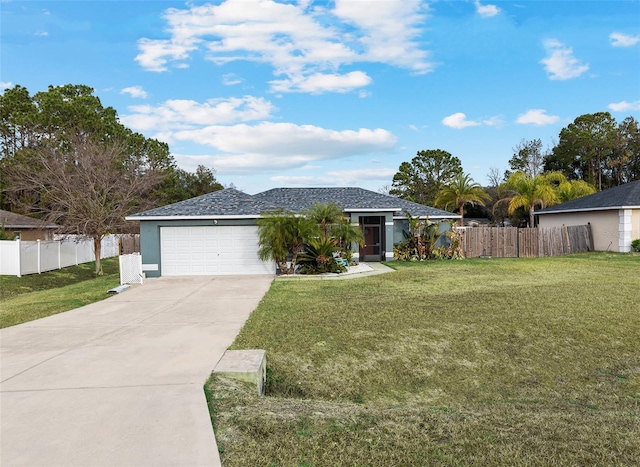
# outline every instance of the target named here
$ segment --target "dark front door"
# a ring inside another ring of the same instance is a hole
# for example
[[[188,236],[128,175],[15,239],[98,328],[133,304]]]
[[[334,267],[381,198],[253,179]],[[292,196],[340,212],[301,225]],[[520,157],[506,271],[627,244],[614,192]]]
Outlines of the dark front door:
[[[360,251],[360,257],[361,261],[373,261],[377,262],[382,260],[382,240],[380,218],[378,217],[370,218],[372,217],[364,217],[363,220],[362,226],[364,237],[364,245]]]

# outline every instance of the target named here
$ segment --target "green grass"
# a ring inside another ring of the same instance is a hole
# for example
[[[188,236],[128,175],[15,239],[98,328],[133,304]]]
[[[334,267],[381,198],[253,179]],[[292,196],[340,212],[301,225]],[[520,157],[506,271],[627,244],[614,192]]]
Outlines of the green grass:
[[[236,339],[233,349],[259,348],[268,350],[268,398],[256,399],[254,389],[221,377],[210,380],[208,388],[218,443],[225,466],[264,465],[291,466],[360,465],[635,465],[640,453],[640,256],[602,253],[549,258],[474,260],[420,263],[391,263],[398,272],[350,281],[277,281]]]
[[[28,275],[22,277],[8,276],[0,276],[0,328],[7,327],[59,313],[107,298],[106,291],[119,284],[118,258],[102,260],[104,276],[96,277],[94,273],[95,263],[93,262],[38,274]]]

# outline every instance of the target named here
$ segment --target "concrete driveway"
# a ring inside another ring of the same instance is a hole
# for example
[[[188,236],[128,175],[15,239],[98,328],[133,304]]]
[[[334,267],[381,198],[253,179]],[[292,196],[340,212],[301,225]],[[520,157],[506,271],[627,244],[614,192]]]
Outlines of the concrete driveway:
[[[101,302],[54,316],[0,330],[0,465],[5,466],[214,466],[220,463],[203,390],[204,382],[270,286],[274,276],[159,277]]]

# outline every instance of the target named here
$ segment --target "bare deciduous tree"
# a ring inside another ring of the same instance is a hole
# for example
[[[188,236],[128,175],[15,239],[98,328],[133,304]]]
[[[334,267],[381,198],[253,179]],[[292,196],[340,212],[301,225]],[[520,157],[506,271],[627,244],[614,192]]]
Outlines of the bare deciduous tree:
[[[489,171],[486,176],[489,182],[488,187],[496,188],[504,181],[503,176],[498,168],[494,166],[489,168]]]
[[[132,227],[124,220],[125,216],[148,207],[148,195],[163,178],[163,174],[155,169],[148,159],[138,153],[128,153],[126,143],[117,139],[107,143],[77,134],[68,146],[62,147],[53,140],[30,151],[29,164],[17,164],[7,167],[6,175],[10,189],[7,196],[15,195],[15,203],[24,202],[19,193],[36,191],[40,193],[38,204],[24,207],[29,210],[41,213],[44,220],[62,225],[62,234],[93,238],[96,260],[96,274],[102,274],[100,258],[102,237],[110,233],[121,233]]]

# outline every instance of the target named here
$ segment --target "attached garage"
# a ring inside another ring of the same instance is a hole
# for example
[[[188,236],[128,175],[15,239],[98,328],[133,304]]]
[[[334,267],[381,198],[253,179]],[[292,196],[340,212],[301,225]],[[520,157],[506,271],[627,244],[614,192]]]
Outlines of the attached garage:
[[[163,275],[171,276],[186,275],[222,275],[245,274],[275,274],[273,262],[262,262],[258,256],[258,226],[179,226],[177,227],[160,227],[160,246],[162,270]]]

